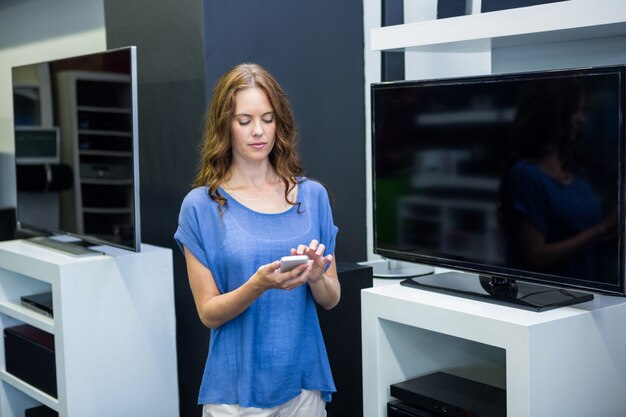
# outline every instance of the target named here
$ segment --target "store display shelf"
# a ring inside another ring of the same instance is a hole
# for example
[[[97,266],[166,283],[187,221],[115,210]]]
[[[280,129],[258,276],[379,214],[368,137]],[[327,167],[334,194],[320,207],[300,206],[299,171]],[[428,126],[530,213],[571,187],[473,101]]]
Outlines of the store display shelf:
[[[1,313],[14,318],[20,321],[45,331],[51,334],[55,334],[55,327],[53,319],[31,310],[20,305],[18,301],[10,301],[6,300],[4,301],[0,301],[0,313]]]
[[[570,0],[562,2],[484,13],[474,14],[438,20],[431,20],[377,28],[373,28],[371,34],[371,49],[376,50],[390,50],[402,48],[408,48],[420,50],[441,49],[443,44],[451,50],[472,48],[473,45],[484,46],[487,41],[491,48],[521,45],[547,43],[609,37],[626,35],[626,3],[622,0],[600,0],[592,2],[581,0]]]
[[[9,373],[3,370],[0,370],[0,380],[4,381],[16,389],[24,393],[48,407],[58,412],[59,410],[59,400],[34,387]]]

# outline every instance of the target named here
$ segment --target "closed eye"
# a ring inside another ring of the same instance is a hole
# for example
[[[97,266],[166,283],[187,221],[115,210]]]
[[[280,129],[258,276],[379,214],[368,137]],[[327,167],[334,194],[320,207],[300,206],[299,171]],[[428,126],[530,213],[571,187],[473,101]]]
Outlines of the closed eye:
[[[240,116],[236,118],[237,122],[240,126],[245,126],[251,123],[251,122],[253,118],[247,115],[238,115]],[[261,116],[261,121],[266,124],[270,124],[275,122],[275,118],[273,113],[266,113]]]

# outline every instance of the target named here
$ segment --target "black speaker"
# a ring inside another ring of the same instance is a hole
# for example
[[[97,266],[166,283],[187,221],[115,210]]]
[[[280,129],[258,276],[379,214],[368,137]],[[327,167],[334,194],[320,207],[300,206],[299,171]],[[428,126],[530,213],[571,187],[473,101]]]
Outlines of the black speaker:
[[[51,334],[29,325],[20,325],[4,329],[6,371],[14,376],[56,398],[57,396],[56,365],[55,361],[54,336]]]
[[[331,310],[325,310],[318,306],[318,316],[327,351],[332,372],[337,391],[333,396],[332,401],[326,405],[327,417],[362,417],[363,413],[362,378],[361,289],[373,287],[372,267],[346,262],[337,262],[338,277],[341,287],[341,298],[339,304]]]

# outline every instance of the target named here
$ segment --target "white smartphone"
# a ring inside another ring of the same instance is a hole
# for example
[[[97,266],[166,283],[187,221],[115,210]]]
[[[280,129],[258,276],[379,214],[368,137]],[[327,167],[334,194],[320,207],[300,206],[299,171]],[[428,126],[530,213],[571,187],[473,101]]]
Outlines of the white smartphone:
[[[309,258],[307,255],[295,255],[293,256],[285,256],[280,259],[281,263],[279,271],[282,272],[287,272],[304,263],[308,262]]]

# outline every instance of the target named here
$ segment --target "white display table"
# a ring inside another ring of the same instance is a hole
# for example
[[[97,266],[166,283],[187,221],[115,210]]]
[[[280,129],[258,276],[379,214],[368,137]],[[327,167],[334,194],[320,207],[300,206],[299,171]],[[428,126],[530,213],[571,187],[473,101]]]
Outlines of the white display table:
[[[101,247],[107,254],[80,258],[74,257],[20,240],[0,242],[0,321],[2,329],[22,324],[28,324],[53,335],[58,394],[55,398],[6,371],[4,343],[0,343],[0,417],[24,417],[24,409],[44,405],[58,412],[60,417],[151,416],[170,417],[179,415],[172,257],[172,250],[143,244],[141,253]],[[52,291],[54,317],[50,318],[20,305],[20,296]]]
[[[410,288],[395,284],[362,290],[362,310],[364,417],[386,417],[386,405],[390,398],[390,384],[440,370],[507,389],[507,417],[587,417],[591,416],[622,417],[626,414],[626,298],[598,296],[591,302],[539,313]]]

